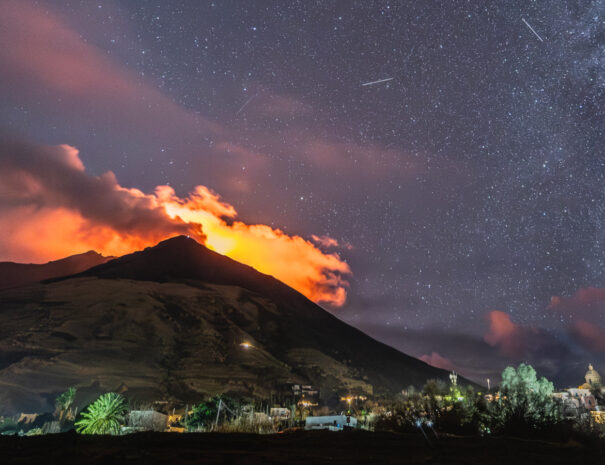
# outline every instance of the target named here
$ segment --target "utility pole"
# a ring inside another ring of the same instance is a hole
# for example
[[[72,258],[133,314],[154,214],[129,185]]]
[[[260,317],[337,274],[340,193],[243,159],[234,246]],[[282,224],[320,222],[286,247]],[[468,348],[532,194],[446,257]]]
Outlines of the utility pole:
[[[219,403],[217,411],[217,414],[215,422],[215,428],[217,427],[220,413],[222,405],[222,399],[219,399]]]

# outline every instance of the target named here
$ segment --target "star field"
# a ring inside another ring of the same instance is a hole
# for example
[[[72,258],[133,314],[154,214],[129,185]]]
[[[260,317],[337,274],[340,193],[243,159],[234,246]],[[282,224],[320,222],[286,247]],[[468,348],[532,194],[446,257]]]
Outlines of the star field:
[[[36,6],[59,14],[84,42],[98,48],[111,61],[128,70],[133,81],[148,85],[199,120],[199,131],[170,118],[142,125],[99,108],[82,106],[76,118],[70,112],[81,100],[59,100],[49,93],[7,95],[0,111],[2,125],[48,144],[68,143],[77,146],[88,169],[96,173],[113,170],[122,184],[146,191],[166,183],[182,194],[200,183],[217,190],[249,222],[263,223],[306,237],[326,234],[349,246],[337,250],[353,270],[347,305],[332,311],[344,320],[417,357],[436,351],[479,380],[513,360],[493,347],[480,358],[490,310],[506,311],[520,331],[535,329],[537,335],[522,356],[558,379],[569,380],[590,360],[605,364],[604,351],[589,351],[570,335],[568,327],[580,313],[601,329],[605,327],[605,308],[602,301],[588,311],[557,313],[549,305],[553,296],[572,296],[580,289],[605,287],[605,4],[601,1],[514,1],[510,2],[444,1],[140,1],[90,2],[49,0],[36,2]],[[138,102],[151,113],[163,113],[156,100]],[[388,78],[393,80],[366,86],[361,84]],[[213,129],[205,121],[220,124],[221,131]]]

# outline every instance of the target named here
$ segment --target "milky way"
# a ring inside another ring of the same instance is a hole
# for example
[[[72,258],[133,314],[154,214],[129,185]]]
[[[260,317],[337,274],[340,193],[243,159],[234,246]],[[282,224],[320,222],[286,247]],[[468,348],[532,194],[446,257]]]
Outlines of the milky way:
[[[116,83],[76,89],[17,77],[13,56],[0,53],[0,68],[12,78],[1,90],[0,120],[4,129],[44,144],[69,144],[78,148],[85,165],[96,174],[112,169],[121,184],[148,191],[158,184],[169,184],[181,195],[200,183],[218,191],[248,223],[261,222],[303,236],[328,235],[342,244],[337,250],[353,269],[347,304],[333,313],[378,338],[425,360],[461,370],[479,380],[496,375],[507,364],[527,359],[560,383],[580,383],[589,360],[605,371],[605,352],[585,338],[579,320],[605,333],[605,297],[580,290],[605,286],[605,2],[328,1],[252,2],[138,1],[88,2],[46,1],[34,2],[24,14],[40,11],[55,18],[70,34],[65,40],[82,41],[74,50],[74,60],[94,55],[96,62],[115,67]],[[492,311],[506,312],[515,329],[501,336],[526,341],[518,353],[508,353],[487,331],[502,331]],[[568,297],[565,308],[551,304],[556,296]],[[9,32],[2,41],[17,40],[18,33]]]

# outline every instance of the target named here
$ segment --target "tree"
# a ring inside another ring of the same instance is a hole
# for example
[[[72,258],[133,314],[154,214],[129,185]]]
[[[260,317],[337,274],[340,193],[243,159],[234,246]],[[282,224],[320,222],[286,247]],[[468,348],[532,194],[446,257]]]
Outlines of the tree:
[[[423,388],[423,398],[420,402],[424,405],[420,409],[425,411],[428,418],[433,422],[439,414],[443,401],[443,397],[448,391],[447,385],[443,380],[428,379]]]
[[[210,427],[216,420],[219,413],[219,404],[222,403],[220,415],[228,414],[234,410],[234,402],[229,398],[221,396],[216,396],[208,400],[192,407],[192,413],[188,416],[186,424],[189,430],[196,430]]]
[[[554,388],[552,383],[543,377],[538,379],[532,366],[521,363],[517,369],[509,366],[502,372],[502,381],[500,389],[500,396],[496,404],[494,414],[495,428],[505,432],[519,432],[530,429],[542,429],[556,424],[559,420],[559,414],[557,406],[552,396]]]
[[[19,425],[11,418],[4,418],[0,417],[0,434],[16,434],[19,430]]]
[[[450,391],[444,398],[443,407],[435,422],[435,427],[444,432],[448,432],[458,434],[468,434],[479,433],[483,434],[487,430],[488,418],[486,401],[480,393],[475,393],[473,386],[462,386],[451,384]]]
[[[74,415],[72,409],[76,393],[76,387],[69,387],[68,389],[57,397],[55,401],[55,405],[56,409],[54,414],[58,416],[60,422],[65,419],[69,420],[73,420]]]
[[[80,419],[75,423],[76,429],[79,433],[86,434],[119,434],[121,425],[125,420],[125,416],[127,409],[126,401],[122,395],[115,393],[107,393],[102,395],[83,412]]]
[[[433,398],[445,395],[448,391],[448,386],[444,381],[436,379],[429,379],[425,384],[422,391],[424,395]]]

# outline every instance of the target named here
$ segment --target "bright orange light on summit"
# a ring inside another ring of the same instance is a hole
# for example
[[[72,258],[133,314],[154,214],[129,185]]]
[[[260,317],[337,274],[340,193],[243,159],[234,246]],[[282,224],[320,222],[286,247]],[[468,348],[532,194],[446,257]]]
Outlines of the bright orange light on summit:
[[[274,276],[317,302],[326,302],[336,306],[342,306],[346,299],[346,290],[347,282],[341,277],[351,272],[349,266],[336,254],[324,253],[313,244],[299,236],[291,236],[278,229],[265,225],[249,225],[239,221],[226,222],[224,218],[233,220],[238,214],[232,206],[222,201],[218,195],[203,186],[198,186],[185,200],[176,196],[173,189],[168,186],[161,186],[156,189],[157,199],[171,218],[180,218],[188,224],[200,224],[206,237],[205,245],[212,249],[233,259],[249,265],[262,272]]]
[[[236,209],[205,186],[197,186],[188,196],[180,198],[170,186],[158,186],[153,194],[145,194],[139,190],[120,186],[111,171],[98,177],[87,174],[75,148],[65,145],[53,147],[23,147],[9,140],[16,157],[0,162],[0,191],[12,207],[4,211],[0,221],[0,226],[5,233],[0,239],[0,258],[16,261],[42,262],[93,249],[105,255],[118,256],[148,247],[175,235],[188,234],[211,249],[277,278],[315,301],[341,307],[345,302],[347,282],[343,277],[351,273],[349,266],[335,253],[322,252],[314,243],[263,224],[250,225],[236,220]],[[326,236],[321,237],[322,248],[334,247],[337,242]]]

